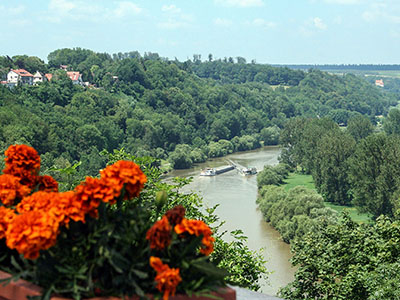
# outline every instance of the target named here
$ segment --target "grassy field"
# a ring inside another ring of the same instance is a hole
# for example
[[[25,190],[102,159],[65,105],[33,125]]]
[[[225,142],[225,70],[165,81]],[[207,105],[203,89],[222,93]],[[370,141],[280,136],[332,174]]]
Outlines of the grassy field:
[[[288,190],[296,186],[301,185],[313,190],[316,190],[313,180],[311,175],[307,175],[296,173],[291,173],[285,182],[284,187],[287,191]],[[351,207],[336,205],[331,203],[325,202],[325,206],[330,208],[336,211],[340,214],[344,210],[348,211],[352,219],[353,220],[360,223],[367,223],[371,222],[371,216],[365,213],[359,213],[355,207]]]
[[[389,78],[400,78],[400,71],[398,70],[355,70],[347,69],[345,70],[324,70],[324,71],[335,74],[339,75],[343,75],[344,73],[348,74],[349,73],[357,75],[372,76],[379,76]]]
[[[313,190],[316,190],[314,184],[313,179],[311,175],[307,175],[296,173],[291,173],[286,181],[285,186],[284,184],[285,190],[288,190],[294,187],[301,185]]]

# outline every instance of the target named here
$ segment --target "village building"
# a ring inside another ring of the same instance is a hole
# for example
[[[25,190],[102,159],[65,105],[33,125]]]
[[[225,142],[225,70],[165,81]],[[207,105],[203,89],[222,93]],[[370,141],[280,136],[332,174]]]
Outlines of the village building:
[[[44,76],[46,77],[47,81],[51,81],[51,80],[53,76],[51,73],[46,73]]]
[[[52,80],[53,74],[49,73],[43,74],[38,71],[33,75],[27,71],[23,69],[18,69],[14,70],[12,69],[8,72],[6,81],[1,81],[1,84],[5,84],[9,87],[14,87],[21,84],[26,84],[31,85]],[[83,82],[81,73],[74,71],[66,71],[67,77],[70,78],[73,84],[77,84],[88,87],[91,84],[88,82]]]
[[[375,85],[380,87],[384,87],[384,84],[383,79],[379,79],[381,80],[376,80],[375,83]]]
[[[21,84],[27,84],[32,85],[33,83],[33,75],[27,71],[23,69],[18,69],[16,70],[10,70],[10,71],[7,75],[7,84],[9,87],[13,87],[18,85]]]
[[[42,82],[47,81],[47,78],[38,71],[33,75],[33,84],[37,84]]]
[[[67,76],[72,80],[73,84],[77,84],[84,85],[84,83],[82,79],[82,77],[80,73],[81,72],[67,71]]]

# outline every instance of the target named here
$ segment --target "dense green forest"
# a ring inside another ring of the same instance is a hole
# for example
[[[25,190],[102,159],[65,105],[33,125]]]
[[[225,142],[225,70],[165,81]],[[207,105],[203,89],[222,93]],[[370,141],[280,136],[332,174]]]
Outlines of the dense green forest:
[[[336,123],[347,124],[348,119],[361,114],[367,116],[374,123],[377,115],[387,114],[389,107],[397,102],[395,95],[382,93],[379,89],[353,75],[335,76],[317,70],[299,71],[247,62],[242,58],[213,60],[211,55],[204,63],[198,56],[184,62],[165,59],[154,53],[141,54],[137,52],[111,54],[97,53],[86,49],[77,48],[55,50],[48,55],[48,64],[36,57],[24,55],[0,58],[0,77],[4,78],[10,68],[23,68],[31,72],[48,72],[54,75],[52,80],[34,86],[24,85],[11,89],[4,86],[0,87],[0,151],[15,143],[26,143],[36,148],[42,156],[44,168],[56,167],[62,168],[81,161],[80,174],[94,174],[104,166],[105,158],[99,154],[104,149],[110,152],[123,148],[130,153],[141,156],[148,155],[170,161],[173,168],[186,168],[209,157],[222,156],[232,152],[253,149],[263,144],[277,144],[280,132],[289,119],[299,116],[312,117],[331,117]],[[68,70],[79,71],[92,86],[86,88],[73,84],[58,66],[67,64]]]
[[[280,158],[281,164],[275,167],[266,167],[258,176],[259,197],[257,201],[265,219],[280,232],[284,241],[290,242],[294,256],[291,263],[298,266],[294,281],[281,290],[281,296],[287,299],[399,299],[398,289],[399,279],[396,270],[400,263],[399,246],[400,189],[400,174],[398,168],[400,161],[400,109],[392,108],[379,126],[374,127],[367,116],[356,116],[348,120],[347,128],[340,127],[329,118],[309,118],[299,117],[290,119],[282,130],[280,136],[280,142],[284,148]],[[284,183],[289,170],[312,175],[317,192],[298,186],[288,191],[278,186]],[[324,205],[324,201],[339,205],[354,206],[361,212],[368,212],[374,218],[369,224],[356,223],[347,214],[339,215]]]

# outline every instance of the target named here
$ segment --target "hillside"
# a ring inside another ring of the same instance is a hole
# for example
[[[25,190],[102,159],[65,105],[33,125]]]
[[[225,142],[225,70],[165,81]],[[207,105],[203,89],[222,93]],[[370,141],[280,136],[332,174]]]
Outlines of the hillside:
[[[258,148],[262,140],[269,144],[276,144],[280,130],[288,119],[297,116],[329,116],[339,123],[346,123],[349,117],[359,114],[366,114],[373,120],[376,115],[386,114],[389,107],[397,102],[395,98],[354,75],[337,76],[316,70],[305,72],[250,63],[225,61],[206,62],[194,61],[179,62],[160,58],[156,53],[146,53],[142,57],[138,52],[120,53],[112,55],[78,48],[57,50],[49,54],[47,64],[35,57],[21,56],[0,59],[0,68],[3,75],[11,68],[24,68],[30,72],[40,71],[55,74],[52,80],[34,86],[22,85],[10,90],[5,86],[0,87],[0,152],[13,143],[27,143],[36,148],[43,157],[43,166],[65,167],[82,160],[81,174],[92,174],[104,165],[104,158],[98,153],[104,149],[110,151],[124,147],[126,151],[140,155],[150,155],[164,159],[169,158],[175,168],[187,167],[208,157],[220,156],[231,152]],[[69,70],[79,71],[85,80],[94,86],[86,88],[74,84],[64,75],[65,71],[59,69],[59,65],[67,65]],[[270,88],[277,84],[287,87]]]

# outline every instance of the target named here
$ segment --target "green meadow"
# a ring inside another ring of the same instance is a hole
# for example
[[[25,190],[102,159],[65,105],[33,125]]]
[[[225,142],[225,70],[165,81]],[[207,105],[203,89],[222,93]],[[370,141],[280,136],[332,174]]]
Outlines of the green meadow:
[[[285,180],[284,189],[288,190],[295,187],[300,185],[316,191],[312,176],[304,174],[298,173],[290,173],[288,178]],[[325,206],[337,211],[340,215],[343,211],[347,211],[353,220],[359,223],[371,223],[371,216],[366,213],[360,213],[355,207],[343,206],[338,205],[327,202],[325,202]]]

